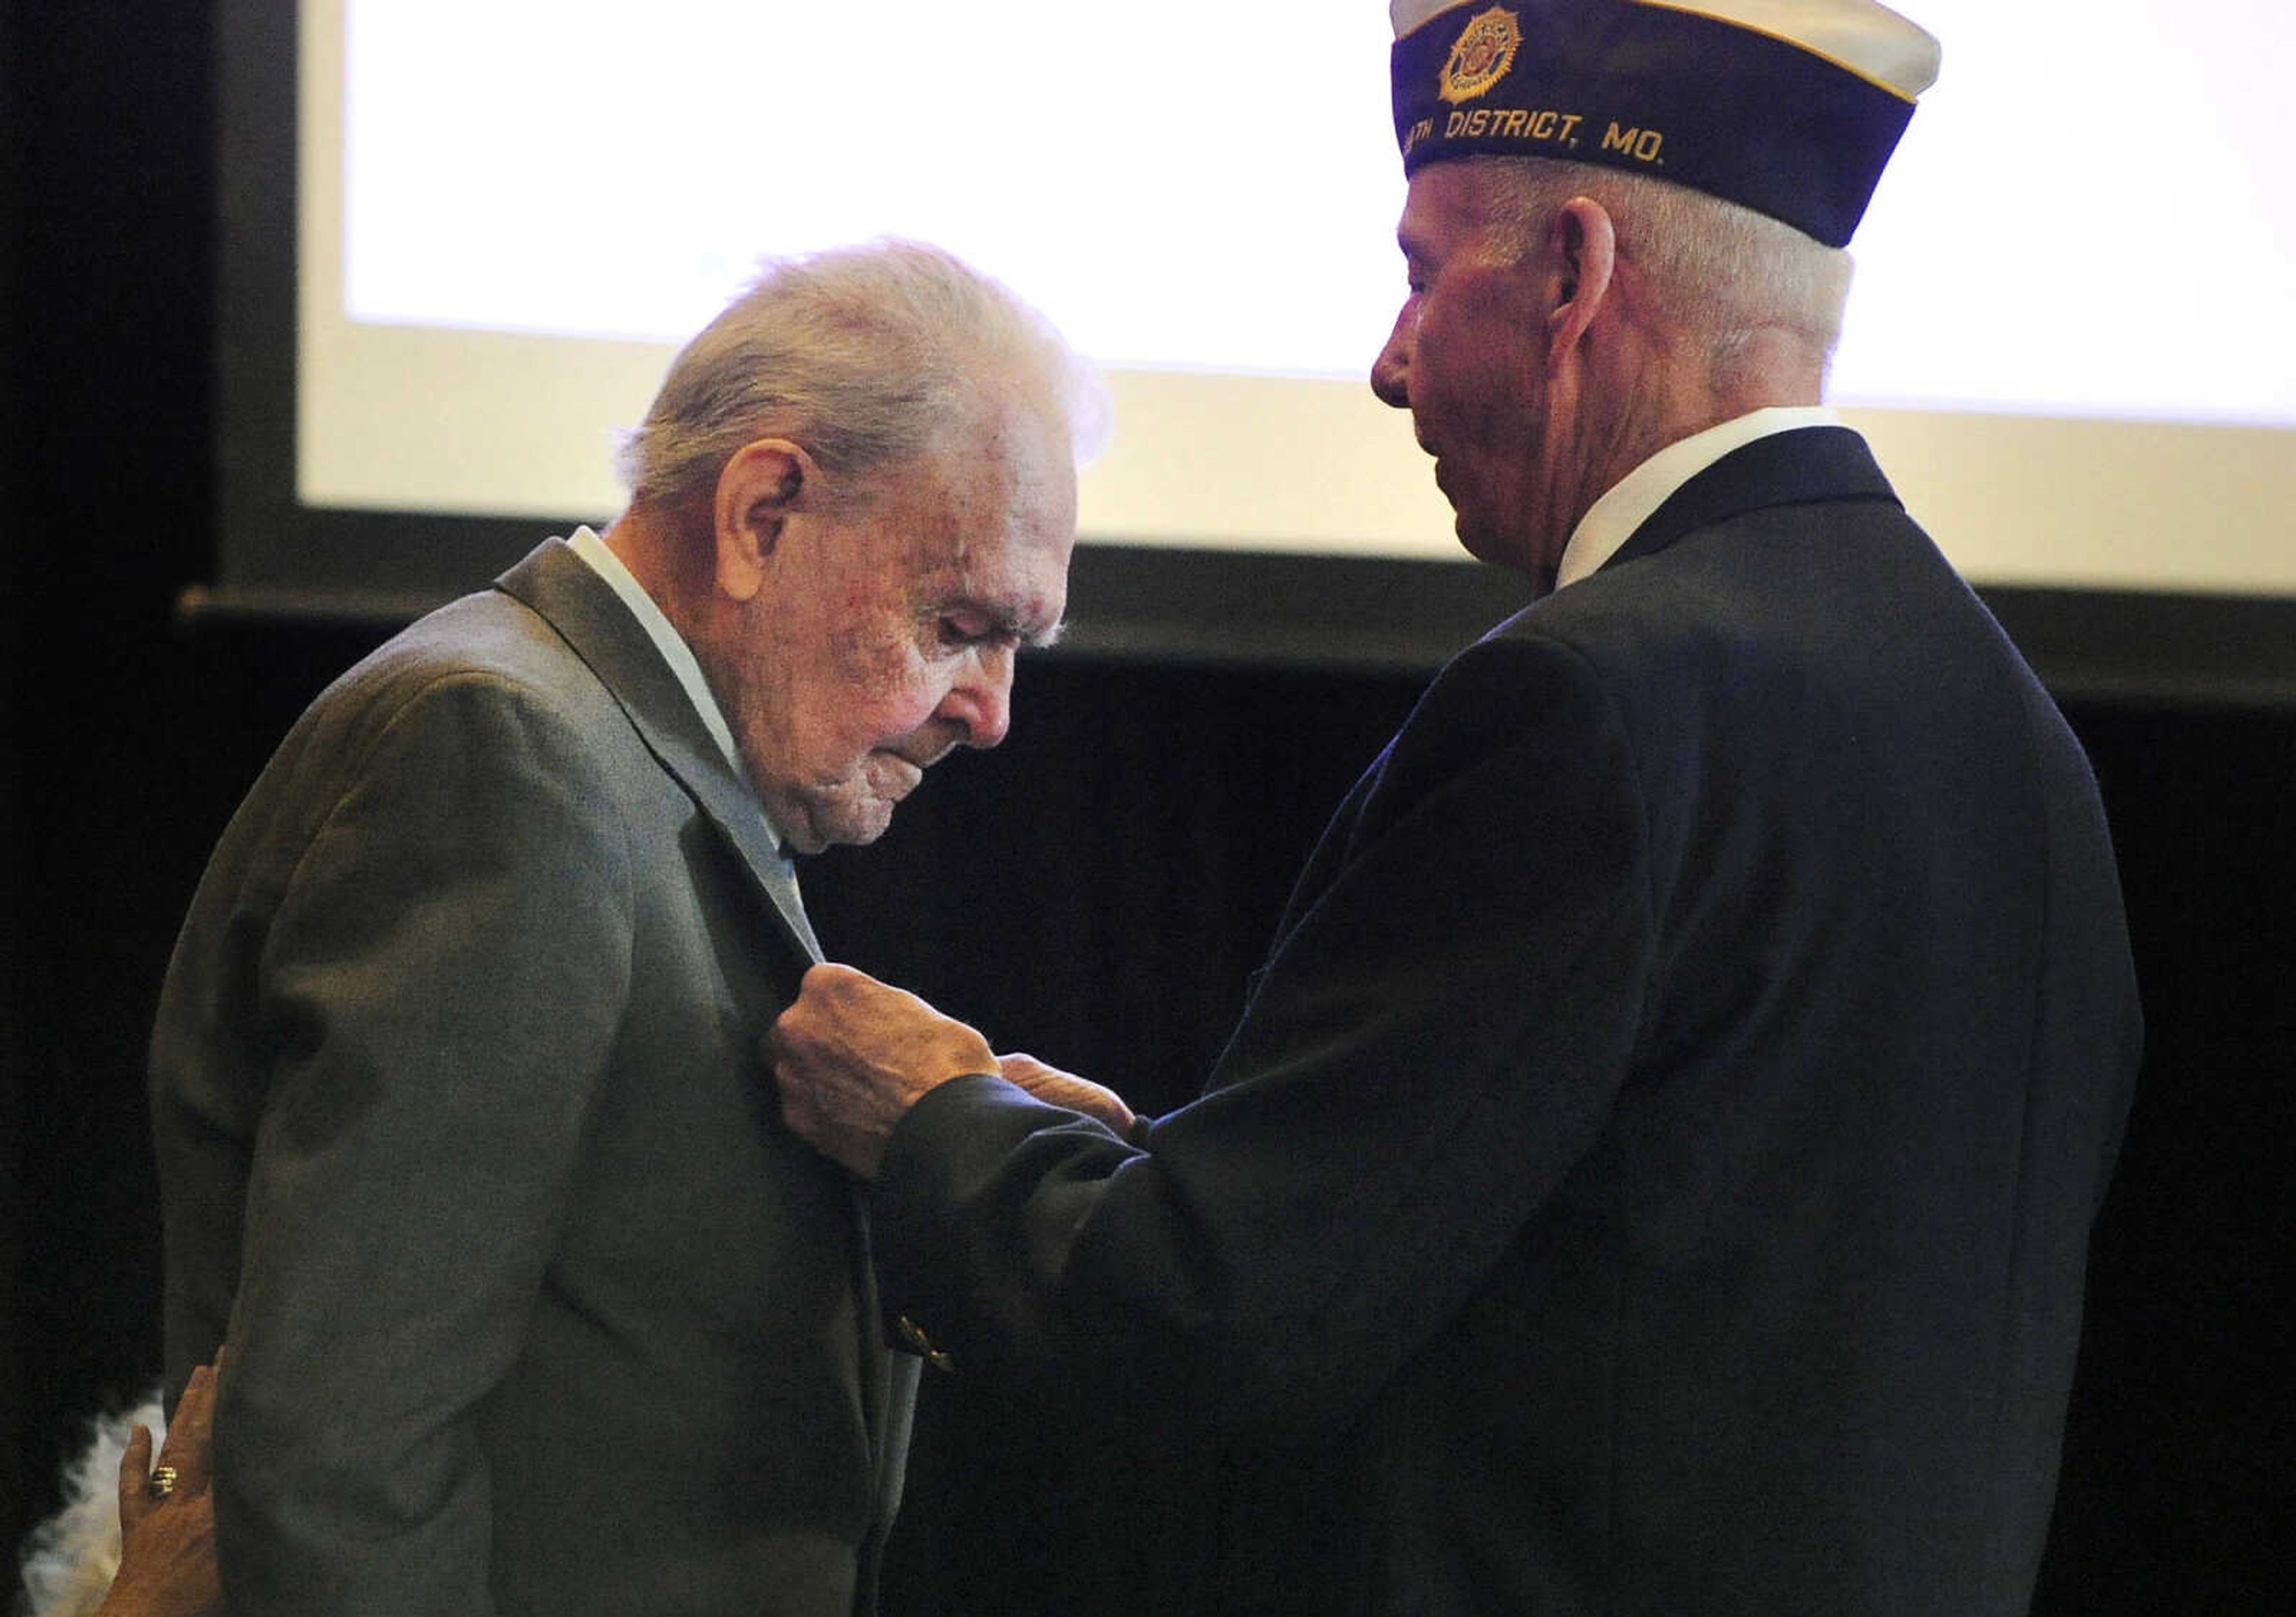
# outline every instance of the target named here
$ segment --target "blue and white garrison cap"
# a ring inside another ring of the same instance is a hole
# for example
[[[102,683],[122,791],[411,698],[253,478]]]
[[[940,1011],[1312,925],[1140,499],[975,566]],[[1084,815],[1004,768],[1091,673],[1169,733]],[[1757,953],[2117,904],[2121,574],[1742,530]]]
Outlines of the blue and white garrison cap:
[[[1847,245],[1910,118],[1917,97],[1937,78],[1940,49],[1932,36],[1874,0],[1391,0],[1393,114],[1407,175],[1430,163],[1478,155],[1533,156],[1602,165],[1680,184],[1774,216],[1832,247]]]

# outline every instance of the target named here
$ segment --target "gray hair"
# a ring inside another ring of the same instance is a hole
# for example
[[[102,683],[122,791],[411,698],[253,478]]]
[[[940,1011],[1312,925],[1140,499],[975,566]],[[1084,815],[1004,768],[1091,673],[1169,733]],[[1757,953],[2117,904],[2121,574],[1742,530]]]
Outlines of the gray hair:
[[[885,241],[766,261],[747,289],[676,355],[641,426],[623,437],[617,466],[633,498],[677,505],[708,492],[734,453],[762,436],[785,437],[803,447],[826,472],[867,489],[889,471],[932,456],[1001,402],[1011,400],[1064,424],[1079,462],[1096,452],[1106,431],[1107,403],[1097,377],[1043,316],[1001,284],[939,249],[911,241]]]
[[[1854,265],[1847,251],[1826,246],[1789,225],[1738,204],[1650,176],[1547,159],[1507,157],[1474,160],[1491,175],[1493,210],[1509,249],[1527,256],[1553,213],[1575,195],[1590,197],[1611,214],[1621,255],[1642,265],[1665,316],[1704,347],[1718,385],[1728,386],[1734,363],[1757,330],[1782,330],[1798,339],[1823,361],[1829,361],[1839,339]]]

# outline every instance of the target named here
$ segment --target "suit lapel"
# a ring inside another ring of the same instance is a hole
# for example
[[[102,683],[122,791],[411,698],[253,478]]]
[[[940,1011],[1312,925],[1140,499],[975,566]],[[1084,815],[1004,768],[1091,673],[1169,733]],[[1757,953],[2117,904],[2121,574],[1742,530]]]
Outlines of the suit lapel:
[[[613,695],[649,750],[689,795],[733,849],[782,920],[790,944],[812,962],[821,959],[820,948],[799,902],[795,884],[750,788],[736,776],[680,683],[645,631],[603,579],[559,539],[546,541],[496,581],[496,586],[544,617]]]
[[[549,539],[497,580],[496,585],[545,618],[611,691],[652,755],[685,789],[729,844],[783,923],[783,940],[808,963],[822,960],[820,947],[800,904],[793,878],[769,833],[761,810],[748,784],[737,778],[677,680],[644,630],[605,582],[560,540]],[[880,1516],[865,1552],[863,1575],[873,1581],[883,1536],[898,1502],[917,1376],[915,1361],[870,1345],[881,1322],[865,1188],[856,1182],[851,1192],[857,1234],[856,1300],[864,1350],[859,1370],[864,1425],[871,1434]]]
[[[1823,425],[1774,434],[1740,447],[1693,476],[1665,501],[1603,566],[1604,569],[1660,551],[1687,534],[1754,510],[1784,504],[1857,498],[1877,498],[1895,502],[1897,497],[1861,436],[1850,429]]]

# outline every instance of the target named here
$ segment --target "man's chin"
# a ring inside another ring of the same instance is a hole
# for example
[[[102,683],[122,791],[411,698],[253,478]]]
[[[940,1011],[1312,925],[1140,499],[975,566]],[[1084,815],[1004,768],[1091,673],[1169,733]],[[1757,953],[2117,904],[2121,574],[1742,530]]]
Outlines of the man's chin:
[[[850,834],[839,837],[840,841],[848,845],[865,845],[879,839],[889,830],[894,817],[895,804],[882,803],[874,813],[857,817],[850,828]]]
[[[817,806],[809,817],[813,832],[821,845],[865,845],[881,838],[890,827],[898,799],[874,796],[865,800],[840,802],[832,805]],[[800,852],[820,851],[804,847],[799,838],[792,837],[791,843]]]
[[[1499,537],[1490,525],[1479,519],[1472,510],[1455,506],[1455,536],[1462,548],[1477,559],[1490,562],[1501,561]]]
[[[1529,556],[1536,543],[1515,528],[1487,519],[1480,511],[1455,505],[1455,537],[1470,556],[1485,563],[1537,576],[1537,569]]]

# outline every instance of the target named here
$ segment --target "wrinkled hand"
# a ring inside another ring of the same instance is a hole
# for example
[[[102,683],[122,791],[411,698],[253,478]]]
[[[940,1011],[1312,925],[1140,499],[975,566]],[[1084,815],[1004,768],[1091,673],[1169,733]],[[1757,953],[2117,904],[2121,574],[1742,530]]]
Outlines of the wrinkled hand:
[[[1097,1083],[1049,1066],[1027,1054],[1014,1053],[997,1057],[1003,1077],[1045,1102],[1086,1115],[1127,1138],[1136,1121],[1134,1112],[1119,1096]]]
[[[223,1617],[225,1607],[216,1558],[211,1480],[211,1429],[217,1371],[204,1365],[193,1372],[176,1409],[158,1458],[160,1465],[175,1467],[177,1480],[170,1495],[155,1499],[149,1490],[153,1439],[149,1427],[137,1426],[122,1458],[118,1493],[123,1548],[119,1573],[94,1617]]]
[[[780,1086],[783,1120],[807,1143],[865,1179],[875,1179],[887,1138],[911,1104],[940,1083],[968,1074],[996,1074],[1000,1067],[985,1038],[967,1025],[943,1016],[921,999],[842,965],[824,964],[808,970],[799,999],[782,1014],[767,1038],[767,1049]]]

